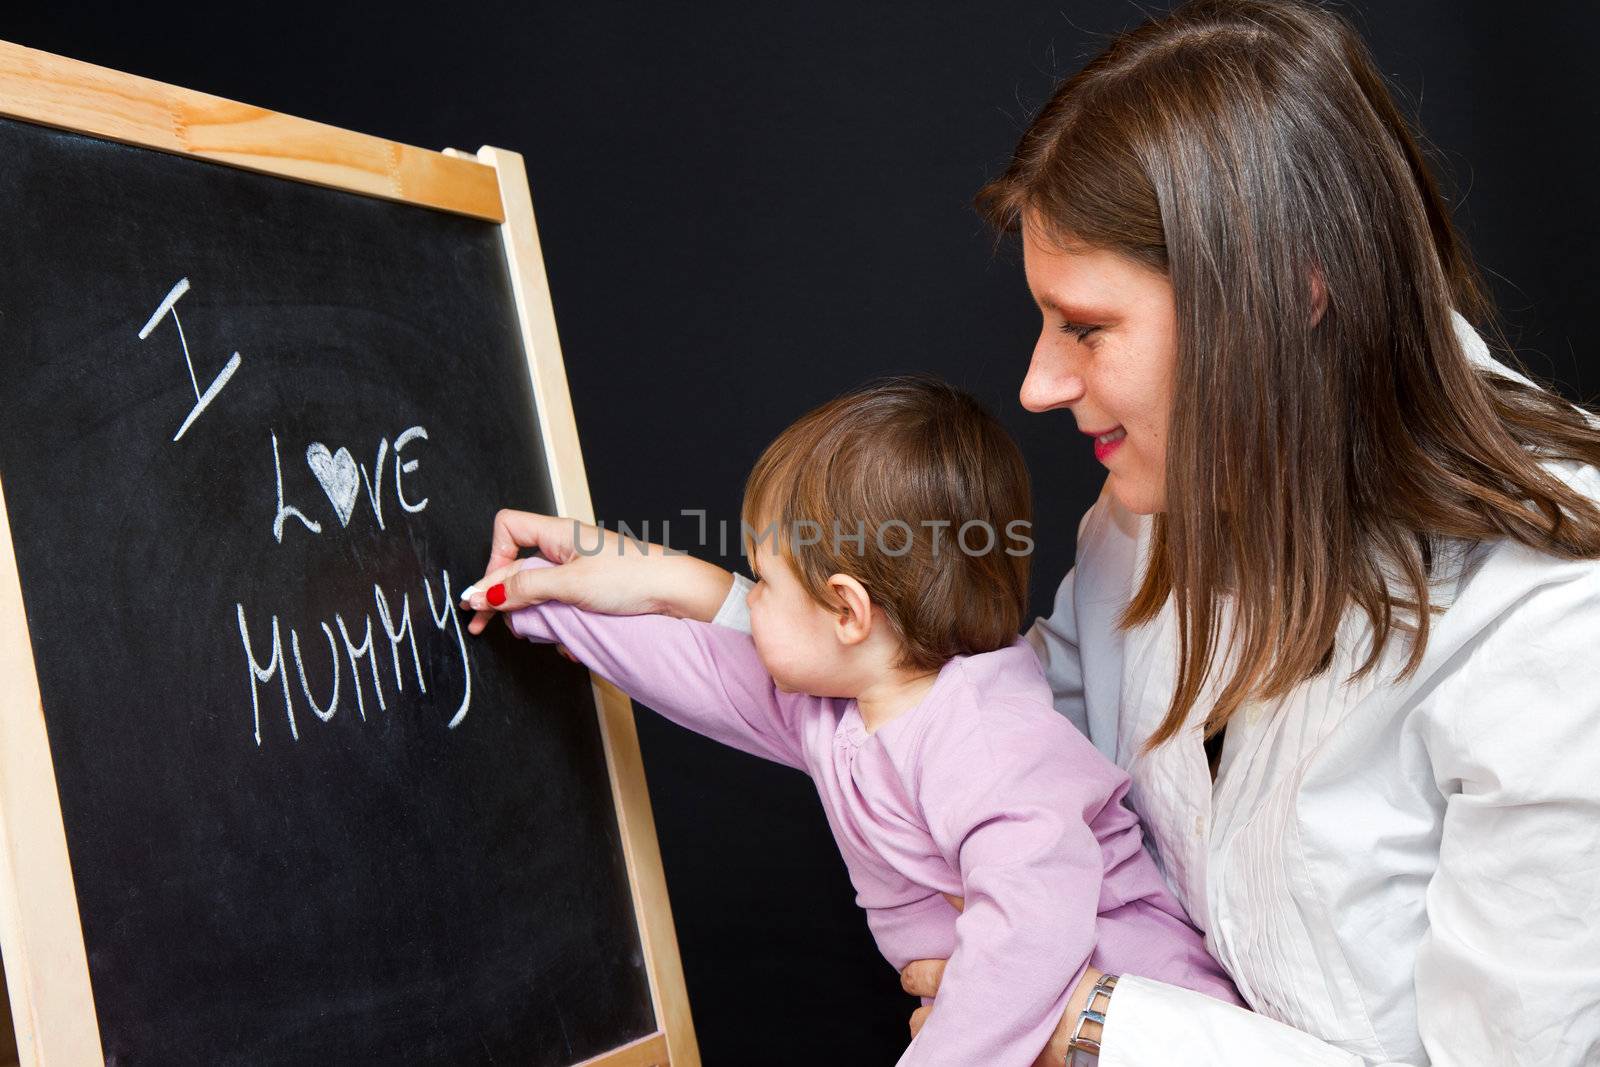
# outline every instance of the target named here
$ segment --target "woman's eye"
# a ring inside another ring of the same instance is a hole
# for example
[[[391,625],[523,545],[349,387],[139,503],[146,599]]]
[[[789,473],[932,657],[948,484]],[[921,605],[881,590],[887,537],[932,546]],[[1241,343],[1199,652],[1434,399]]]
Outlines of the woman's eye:
[[[1063,332],[1073,336],[1080,342],[1084,341],[1090,335],[1097,331],[1101,327],[1069,322],[1063,322],[1058,328]]]

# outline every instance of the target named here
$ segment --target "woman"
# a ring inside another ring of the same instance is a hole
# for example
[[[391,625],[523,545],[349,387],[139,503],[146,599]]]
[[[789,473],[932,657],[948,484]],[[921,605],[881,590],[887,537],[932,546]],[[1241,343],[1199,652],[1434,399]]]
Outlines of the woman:
[[[1088,1000],[1099,973],[1087,974],[1041,1063],[1063,1063],[1073,1032],[1100,1040],[1103,1065],[1582,1063],[1600,1059],[1600,628],[1600,432],[1583,414],[1494,361],[1472,327],[1489,309],[1421,155],[1358,37],[1335,16],[1296,2],[1202,0],[1128,32],[1059,89],[1024,136],[1011,167],[979,195],[986,216],[1022,236],[1028,282],[1045,320],[1021,394],[1029,410],[1069,409],[1109,472],[1105,490],[1080,526],[1077,565],[1029,636],[1053,683],[1057,706],[1134,779],[1130,797],[1166,876],[1255,1014],[1130,974]],[[568,566],[520,572],[501,611],[580,587],[595,611],[665,610],[742,626],[745,582],[691,557],[574,555],[570,522],[504,512],[497,521],[492,573],[530,545]],[[902,976],[910,993],[934,996],[941,965],[924,960]]]

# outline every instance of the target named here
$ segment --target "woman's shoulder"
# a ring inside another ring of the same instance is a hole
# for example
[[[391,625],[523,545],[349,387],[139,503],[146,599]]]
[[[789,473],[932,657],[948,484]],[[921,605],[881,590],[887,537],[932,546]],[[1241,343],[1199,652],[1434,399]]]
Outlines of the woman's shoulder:
[[[1461,567],[1446,626],[1441,629],[1476,632],[1494,623],[1499,641],[1514,635],[1520,622],[1530,624],[1553,604],[1582,594],[1600,581],[1600,559],[1564,559],[1508,538],[1492,542],[1460,547]],[[1545,471],[1594,505],[1600,508],[1600,469],[1579,460],[1547,458],[1540,461]],[[1483,339],[1458,312],[1452,311],[1453,323],[1469,361],[1479,369],[1538,388],[1529,378],[1492,357]],[[1570,640],[1591,643],[1595,631],[1569,634]]]
[[[1444,612],[1433,621],[1422,665],[1409,685],[1419,694],[1418,708],[1458,741],[1480,736],[1490,742],[1510,722],[1519,730],[1563,729],[1561,720],[1584,718],[1593,723],[1600,743],[1600,661],[1596,640],[1600,635],[1600,559],[1565,559],[1509,539],[1473,546],[1467,553],[1455,593]],[[1600,471],[1584,464],[1548,463],[1547,467],[1590,499],[1600,502]]]
[[[1600,777],[1594,776],[1588,755],[1600,748],[1600,656],[1596,655],[1595,638],[1600,632],[1600,560],[1553,563],[1517,546],[1503,551],[1505,568],[1493,577],[1494,588],[1476,590],[1450,611],[1468,610],[1440,635],[1439,667],[1420,688],[1407,713],[1408,725],[1422,742],[1436,784],[1445,793],[1472,793],[1476,805],[1574,804],[1591,811],[1600,801]],[[1436,656],[1430,640],[1428,658]]]
[[[1435,626],[1438,632],[1460,641],[1467,637],[1497,645],[1518,634],[1537,639],[1541,645],[1570,647],[1574,651],[1594,648],[1600,629],[1600,559],[1566,559],[1509,539],[1473,547],[1453,600]],[[1591,472],[1582,477],[1600,482],[1600,475]],[[1548,632],[1535,628],[1550,623]]]

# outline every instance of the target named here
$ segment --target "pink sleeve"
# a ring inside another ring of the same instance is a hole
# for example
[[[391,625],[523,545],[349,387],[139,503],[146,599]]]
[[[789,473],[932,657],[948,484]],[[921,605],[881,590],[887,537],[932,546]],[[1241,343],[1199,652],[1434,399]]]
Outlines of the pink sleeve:
[[[930,745],[919,791],[935,841],[961,873],[965,908],[956,922],[956,942],[929,1019],[900,1061],[903,1067],[985,1064],[991,1067],[1029,1067],[1049,1040],[1093,951],[1103,875],[1103,854],[1090,824],[1115,790],[1117,773],[1065,720],[1046,721],[999,706],[984,707],[982,723],[971,722]]]
[[[614,616],[587,612],[561,602],[551,601],[511,612],[506,619],[513,632],[527,640],[561,644],[590,669],[673,722],[742,751],[805,770],[800,730],[809,697],[780,693],[760,661],[749,634],[692,620],[655,615]],[[532,568],[555,565],[535,556],[524,562]]]

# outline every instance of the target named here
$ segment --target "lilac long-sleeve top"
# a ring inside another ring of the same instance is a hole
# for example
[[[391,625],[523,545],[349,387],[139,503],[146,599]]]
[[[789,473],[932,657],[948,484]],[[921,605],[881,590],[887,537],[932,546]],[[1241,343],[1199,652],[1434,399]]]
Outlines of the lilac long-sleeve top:
[[[676,723],[746,752],[804,771],[812,778],[878,948],[895,970],[923,957],[949,959],[932,1014],[899,1063],[904,1067],[1030,1066],[1051,1035],[1080,976],[1091,962],[1107,972],[1143,975],[1240,1003],[1230,982],[1211,957],[1144,850],[1137,819],[1122,802],[1130,779],[1053,709],[1051,693],[1033,649],[1020,638],[1007,649],[949,660],[919,704],[868,734],[855,700],[779,692],[748,635],[726,627],[655,615],[606,616],[550,601],[509,614],[511,630],[529,640],[561,643],[589,668]],[[960,913],[940,894],[964,897]]]

